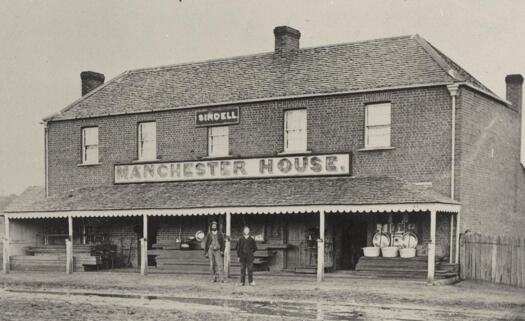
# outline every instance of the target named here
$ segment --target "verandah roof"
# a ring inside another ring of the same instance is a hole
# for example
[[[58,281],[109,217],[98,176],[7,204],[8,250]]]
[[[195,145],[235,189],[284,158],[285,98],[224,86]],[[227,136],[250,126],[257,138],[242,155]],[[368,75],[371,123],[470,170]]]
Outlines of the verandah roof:
[[[102,216],[141,215],[145,213],[151,215],[194,215],[219,214],[228,211],[235,213],[274,213],[309,212],[318,210],[364,212],[391,211],[426,211],[431,206],[440,205],[442,209],[459,209],[459,203],[426,187],[416,185],[394,177],[380,176],[378,177],[333,177],[256,179],[246,180],[135,184],[103,186],[81,188],[46,198],[41,188],[30,188],[12,203],[5,211],[10,217],[61,217],[73,214],[77,216]]]

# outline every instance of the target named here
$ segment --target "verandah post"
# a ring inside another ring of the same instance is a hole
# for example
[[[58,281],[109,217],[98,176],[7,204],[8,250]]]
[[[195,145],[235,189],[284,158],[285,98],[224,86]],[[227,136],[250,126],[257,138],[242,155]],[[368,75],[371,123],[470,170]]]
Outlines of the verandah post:
[[[436,210],[432,208],[430,215],[430,240],[428,246],[428,276],[427,274],[428,283],[432,284],[434,282],[435,270],[435,253],[436,231]]]
[[[451,212],[450,214],[450,231],[449,250],[449,263],[452,264],[453,262],[453,255],[452,257],[454,247],[453,242],[453,238],[454,232],[453,234],[454,226],[454,216]]]
[[[5,232],[3,244],[3,271],[5,274],[9,273],[10,269],[10,260],[9,253],[10,241],[10,237],[9,220],[7,216],[4,216],[4,222]]]
[[[66,246],[66,274],[71,274],[73,271],[73,220],[72,216],[68,216],[68,237],[65,242]]]
[[[141,251],[141,267],[140,271],[141,275],[146,275],[147,273],[148,259],[147,249],[148,227],[148,218],[147,214],[143,214],[143,237],[140,241]]]
[[[319,237],[317,245],[317,281],[320,282],[324,280],[324,267],[325,263],[324,261],[325,257],[324,256],[325,244],[324,239],[325,241],[325,210],[321,210],[319,213],[319,220],[320,218],[319,227]]]
[[[460,211],[459,209],[456,215],[456,239],[455,242],[456,240],[455,248],[456,246],[455,257],[455,264],[459,264],[459,250],[460,226]]]
[[[224,263],[224,271],[227,278],[231,277],[230,276],[231,254],[231,243],[230,239],[231,235],[231,213],[227,211],[226,216],[226,238],[225,242]]]

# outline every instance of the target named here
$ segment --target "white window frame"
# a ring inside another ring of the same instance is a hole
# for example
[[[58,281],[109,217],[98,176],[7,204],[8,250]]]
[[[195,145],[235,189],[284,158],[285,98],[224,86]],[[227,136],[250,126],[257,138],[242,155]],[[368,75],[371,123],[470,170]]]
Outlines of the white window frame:
[[[391,148],[391,102],[385,103],[377,103],[369,104],[365,105],[365,148],[369,149],[380,148]],[[388,108],[388,115],[387,119],[383,120],[371,120],[369,115],[372,108]],[[388,143],[384,144],[375,144],[371,142],[371,137],[373,137],[373,133],[381,130],[388,131]]]
[[[307,152],[307,138],[308,134],[307,117],[307,109],[306,108],[302,109],[292,109],[284,111],[284,126],[283,130],[284,134],[283,136],[284,149],[283,147],[285,153],[296,153]],[[289,119],[292,115],[295,117],[304,117],[304,119],[299,119],[299,127],[295,127],[298,123],[296,122],[290,129],[290,123]],[[305,126],[301,128],[300,126]]]
[[[140,161],[157,160],[157,136],[156,121],[147,121],[145,122],[139,122],[138,125],[137,148],[138,154],[138,160]],[[144,138],[143,131],[144,126],[153,126],[153,132],[152,136],[148,139]],[[151,150],[149,154],[145,154],[145,144],[151,144]]]
[[[229,126],[212,126],[208,128],[208,157],[224,157],[229,156]]]
[[[99,164],[99,128],[96,126],[92,126],[90,127],[83,127],[81,131],[82,141],[82,164]],[[94,141],[88,141],[90,134],[87,133],[93,131],[92,135],[95,137]]]

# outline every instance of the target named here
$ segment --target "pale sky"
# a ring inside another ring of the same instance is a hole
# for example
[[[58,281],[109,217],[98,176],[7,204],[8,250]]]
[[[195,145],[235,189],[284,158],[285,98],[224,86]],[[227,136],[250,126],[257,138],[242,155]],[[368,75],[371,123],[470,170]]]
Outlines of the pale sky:
[[[272,51],[274,45],[273,27],[280,25],[289,25],[302,31],[301,46],[307,47],[418,33],[458,63],[501,97],[505,98],[504,76],[511,73],[525,74],[525,1],[458,1],[280,1],[240,0],[236,1],[172,0],[138,1],[78,0],[46,1],[0,0],[0,142],[0,195],[22,192],[29,185],[44,185],[44,137],[41,119],[59,110],[80,97],[80,71],[91,70],[104,73],[107,81],[125,70]]]

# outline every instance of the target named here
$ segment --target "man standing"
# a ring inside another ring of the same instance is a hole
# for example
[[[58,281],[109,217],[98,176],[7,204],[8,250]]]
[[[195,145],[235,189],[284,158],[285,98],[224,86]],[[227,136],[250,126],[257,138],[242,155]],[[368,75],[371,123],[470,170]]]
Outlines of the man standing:
[[[245,286],[246,270],[248,270],[248,279],[250,286],[254,286],[255,284],[253,281],[253,268],[254,254],[257,249],[256,243],[254,239],[250,234],[250,230],[249,227],[244,227],[243,231],[243,235],[239,240],[237,244],[237,253],[241,267],[241,285]]]
[[[211,282],[217,282],[217,273],[220,282],[224,282],[223,257],[225,246],[225,238],[222,232],[218,231],[218,226],[217,222],[213,221],[210,226],[210,230],[207,234],[205,242],[205,256],[209,258],[210,266]]]

